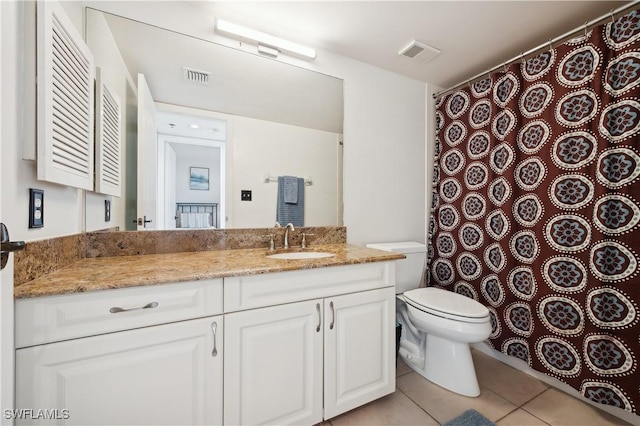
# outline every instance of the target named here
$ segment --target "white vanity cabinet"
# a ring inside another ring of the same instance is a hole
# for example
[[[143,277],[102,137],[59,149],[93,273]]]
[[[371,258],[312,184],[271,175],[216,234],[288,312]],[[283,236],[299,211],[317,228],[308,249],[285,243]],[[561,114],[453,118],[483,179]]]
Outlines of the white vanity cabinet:
[[[231,278],[225,280],[225,311],[224,424],[315,424],[395,391],[395,307],[394,262],[385,262]]]
[[[17,424],[113,425],[222,424],[223,386],[223,350],[222,279],[196,282],[21,300],[16,303],[17,341],[26,342],[36,336],[46,336],[40,344],[19,348],[16,352],[16,409],[34,409],[33,417],[40,415],[54,416],[55,422],[50,417],[18,420]],[[29,327],[44,327],[30,333]],[[49,410],[47,415],[36,410]]]
[[[395,391],[395,262],[388,261],[242,276],[207,280],[16,300],[16,410],[33,411],[16,422],[22,424],[109,425],[143,425],[182,424],[194,425],[287,424],[316,424]]]

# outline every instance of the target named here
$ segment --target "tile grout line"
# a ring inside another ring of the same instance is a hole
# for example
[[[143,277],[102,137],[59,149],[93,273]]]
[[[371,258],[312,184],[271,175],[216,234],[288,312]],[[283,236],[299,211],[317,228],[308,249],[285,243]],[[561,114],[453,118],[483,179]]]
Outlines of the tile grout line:
[[[441,424],[441,422],[439,421],[434,417],[419,404],[414,400],[412,398],[396,385],[396,391],[399,391],[428,416],[434,420],[437,424]],[[403,375],[409,374],[409,372],[404,374]]]

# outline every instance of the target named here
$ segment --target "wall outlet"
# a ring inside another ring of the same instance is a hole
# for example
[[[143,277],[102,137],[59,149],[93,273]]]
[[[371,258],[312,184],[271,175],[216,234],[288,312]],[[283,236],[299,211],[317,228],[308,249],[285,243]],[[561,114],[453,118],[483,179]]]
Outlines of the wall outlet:
[[[105,222],[110,222],[111,216],[111,201],[109,200],[105,200],[105,216],[104,218]]]
[[[44,225],[44,191],[42,190],[30,188],[29,191],[30,195],[29,200],[29,228],[42,228]]]
[[[241,190],[241,201],[252,201],[252,191],[250,190]]]

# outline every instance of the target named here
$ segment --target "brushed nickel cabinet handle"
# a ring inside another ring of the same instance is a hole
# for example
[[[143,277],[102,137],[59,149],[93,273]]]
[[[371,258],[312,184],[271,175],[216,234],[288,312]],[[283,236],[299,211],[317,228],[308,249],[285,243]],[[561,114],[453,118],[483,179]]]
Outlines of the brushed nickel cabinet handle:
[[[111,313],[118,313],[132,311],[146,309],[151,309],[155,308],[159,306],[158,302],[152,302],[140,307],[130,308],[113,307],[108,311]]]
[[[321,326],[321,311],[320,304],[318,303],[316,304],[316,308],[318,315],[318,324],[316,328],[316,332],[320,332]]]
[[[331,331],[334,327],[335,321],[335,311],[333,302],[331,300],[330,304],[330,308],[332,313],[332,320],[330,324],[330,329]]]
[[[211,327],[213,335],[213,342],[212,357],[216,357],[218,352],[217,350],[217,346],[216,342],[217,338],[216,339],[217,329],[217,322],[212,322]]]

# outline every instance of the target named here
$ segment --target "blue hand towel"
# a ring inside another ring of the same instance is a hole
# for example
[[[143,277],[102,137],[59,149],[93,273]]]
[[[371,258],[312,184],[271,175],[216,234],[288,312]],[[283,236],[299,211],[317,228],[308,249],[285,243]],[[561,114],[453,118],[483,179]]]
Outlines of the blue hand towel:
[[[285,197],[284,180],[282,176],[278,178],[277,208],[276,211],[276,221],[284,226],[285,224],[290,223],[297,227],[301,227],[304,226],[304,194],[305,184],[303,178],[297,178],[297,188],[298,200],[297,204],[289,204],[285,203],[284,198]]]
[[[293,176],[283,176],[284,188],[284,202],[288,204],[298,204],[298,178]]]

